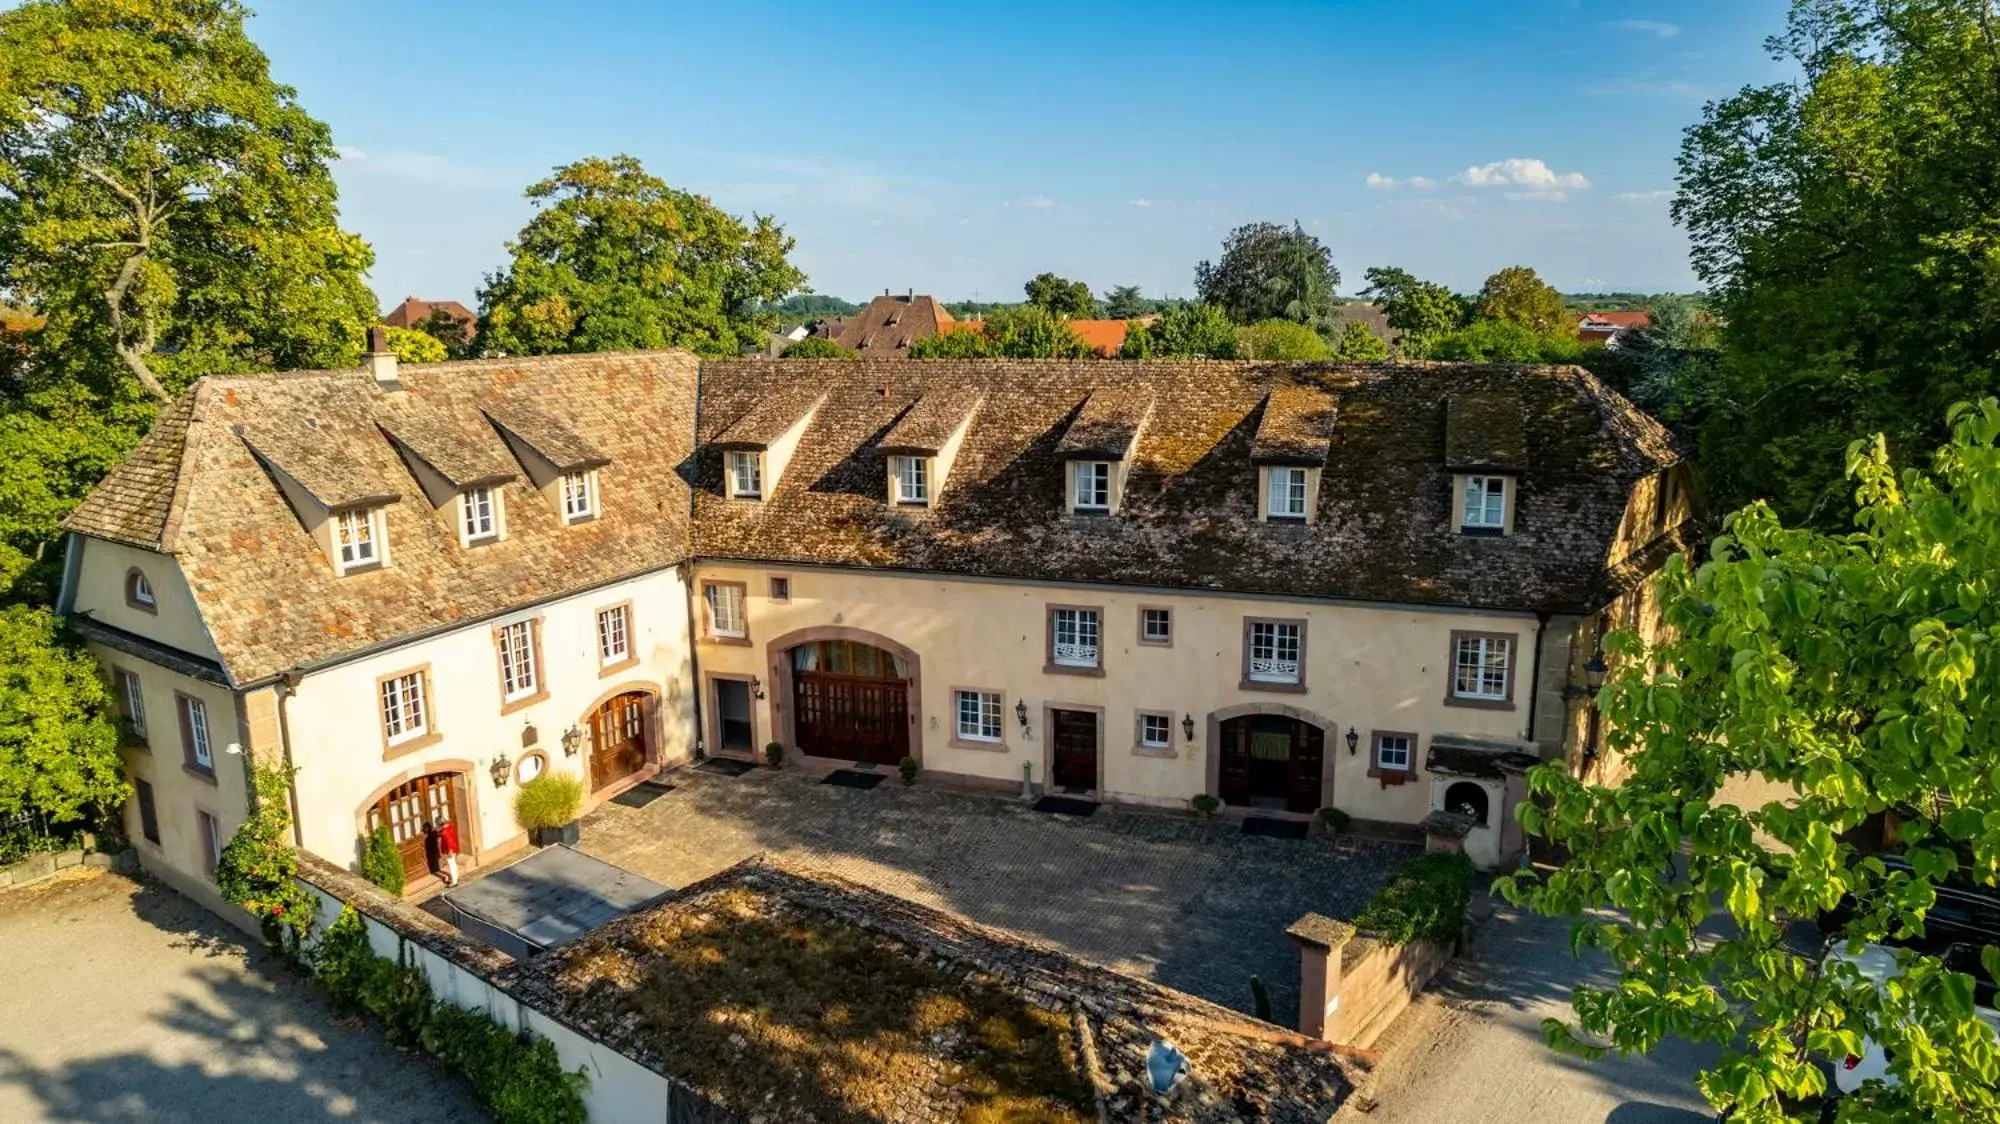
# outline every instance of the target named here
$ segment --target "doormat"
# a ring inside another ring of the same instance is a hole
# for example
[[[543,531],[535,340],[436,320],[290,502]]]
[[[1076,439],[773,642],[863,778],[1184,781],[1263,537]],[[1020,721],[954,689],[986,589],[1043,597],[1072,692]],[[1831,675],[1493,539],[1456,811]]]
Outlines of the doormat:
[[[1041,798],[1032,805],[1032,811],[1079,817],[1090,817],[1100,805],[1094,801],[1072,797],[1048,795]]]
[[[878,786],[885,778],[885,774],[864,772],[848,769],[837,769],[823,778],[821,783],[846,788],[867,790]]]
[[[1242,823],[1242,835],[1290,839],[1305,839],[1308,833],[1309,823],[1302,821],[1285,820],[1268,817],[1247,817]]]
[[[675,786],[653,781],[647,781],[636,785],[615,797],[609,802],[623,807],[632,808],[642,808],[661,797],[675,790]]]
[[[749,762],[731,758],[711,757],[695,767],[700,771],[731,777],[739,777],[754,770],[756,766]]]

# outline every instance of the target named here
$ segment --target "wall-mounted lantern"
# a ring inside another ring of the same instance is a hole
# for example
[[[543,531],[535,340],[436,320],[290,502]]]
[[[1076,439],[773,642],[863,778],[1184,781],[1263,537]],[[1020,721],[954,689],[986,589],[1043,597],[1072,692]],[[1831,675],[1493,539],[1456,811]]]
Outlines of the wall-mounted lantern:
[[[573,724],[564,731],[561,737],[561,743],[566,756],[574,756],[578,753],[583,734],[577,725]]]
[[[1026,731],[1028,724],[1028,709],[1024,700],[1017,700],[1015,710],[1017,720],[1022,729]]]
[[[1601,689],[1604,683],[1608,669],[1601,652],[1595,654],[1586,666],[1586,679],[1589,689],[1593,695]]]
[[[512,771],[512,762],[504,751],[493,762],[490,769],[492,780],[496,788],[503,787],[507,784]]]
[[[1345,740],[1351,756],[1356,755],[1360,738],[1356,729],[1350,724],[1350,728],[1345,736]]]
[[[1194,737],[1195,728],[1195,724],[1191,714],[1184,714],[1182,725],[1184,732],[1185,740],[1191,743]]]

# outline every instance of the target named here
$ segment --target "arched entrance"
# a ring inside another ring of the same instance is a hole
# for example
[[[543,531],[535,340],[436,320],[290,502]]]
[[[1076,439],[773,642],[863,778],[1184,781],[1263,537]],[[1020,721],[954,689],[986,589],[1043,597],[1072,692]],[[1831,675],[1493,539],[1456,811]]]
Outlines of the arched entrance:
[[[607,699],[592,712],[589,721],[591,751],[589,765],[590,788],[594,791],[601,790],[642,770],[649,760],[647,712],[650,696],[642,691],[628,691]]]
[[[793,736],[797,750],[805,754],[893,766],[911,753],[910,717],[911,669],[902,655],[856,639],[820,639],[797,644],[783,653],[791,682]]]
[[[1282,809],[1297,813],[1312,813],[1322,805],[1325,732],[1321,726],[1290,715],[1278,713],[1252,713],[1224,719],[1216,726],[1218,759],[1217,794],[1225,804],[1255,808]]]
[[[433,827],[440,816],[457,825],[461,850],[469,849],[472,841],[465,819],[463,798],[459,788],[459,773],[433,773],[412,778],[393,787],[370,808],[365,822],[371,836],[377,827],[386,825],[401,855],[406,882],[413,882],[435,871],[438,864]]]

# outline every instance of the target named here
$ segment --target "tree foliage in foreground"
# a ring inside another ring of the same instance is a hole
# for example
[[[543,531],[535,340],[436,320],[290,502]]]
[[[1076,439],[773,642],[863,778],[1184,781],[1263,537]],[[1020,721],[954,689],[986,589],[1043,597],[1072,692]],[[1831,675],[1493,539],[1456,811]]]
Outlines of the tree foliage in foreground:
[[[1280,360],[1323,360],[1330,357],[1330,350],[1324,338],[1310,328],[1291,320],[1271,319],[1236,329],[1236,353],[1238,358]]]
[[[843,347],[832,339],[821,336],[808,336],[787,346],[782,353],[782,358],[797,359],[853,359],[858,357],[855,352]]]
[[[2000,400],[1952,410],[1951,439],[1928,474],[1893,469],[1883,440],[1855,443],[1848,456],[1859,505],[1853,534],[1832,535],[1786,526],[1762,503],[1737,512],[1698,569],[1676,556],[1659,579],[1668,637],[1652,649],[1631,633],[1613,633],[1607,645],[1616,666],[1598,701],[1631,775],[1616,789],[1584,783],[1553,762],[1529,774],[1538,803],[1521,807],[1523,826],[1574,856],[1542,882],[1523,874],[1500,880],[1501,891],[1545,913],[1575,917],[1574,942],[1607,951],[1621,978],[1613,986],[1577,988],[1573,1027],[1551,1020],[1551,1042],[1580,1051],[1649,1051],[1671,1036],[1719,1046],[1722,1057],[1700,1080],[1706,1097],[1748,1121],[1781,1119],[1776,1097],[1819,1093],[1824,1078],[1807,1057],[1858,1054],[1863,1036],[1885,1046],[1900,1088],[1871,1090],[1843,1104],[1841,1120],[1991,1121],[2000,1115],[2000,1070],[1994,1035],[1974,1014],[1972,978],[1910,953],[1902,976],[1880,991],[1816,947],[1797,952],[1787,942],[1788,924],[1820,915],[1851,892],[1863,906],[1844,932],[1827,934],[1827,949],[1920,931],[1939,881],[1950,875],[1993,886],[2000,873]],[[1891,873],[1842,837],[1883,812],[1894,812],[1914,875]],[[1717,799],[1725,781],[1757,776],[1791,789],[1790,798],[1743,810]],[[1737,929],[1718,938],[1697,929],[1719,901]]]
[[[526,190],[538,211],[508,247],[512,261],[481,288],[480,346],[489,353],[541,354],[684,347],[706,356],[734,356],[765,345],[779,318],[766,306],[803,285],[806,277],[787,260],[795,242],[768,216],[754,216],[747,224],[719,209],[705,197],[677,189],[645,171],[637,159],[623,155],[610,158],[590,157],[560,168]]]
[[[0,822],[24,816],[44,834],[57,838],[97,826],[117,809],[127,793],[116,728],[108,714],[108,691],[95,659],[64,636],[49,611],[15,605],[0,612]]]
[[[1165,308],[1152,323],[1129,322],[1119,358],[1132,359],[1203,358],[1229,359],[1237,357],[1238,342],[1236,328],[1225,311],[1217,306],[1203,303],[1182,303]]]

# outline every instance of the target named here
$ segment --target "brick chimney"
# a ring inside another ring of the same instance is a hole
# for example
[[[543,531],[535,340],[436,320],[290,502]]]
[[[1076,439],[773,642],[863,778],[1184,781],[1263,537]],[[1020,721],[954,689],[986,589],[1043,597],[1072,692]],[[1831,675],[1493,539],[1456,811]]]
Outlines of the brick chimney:
[[[367,352],[362,361],[363,369],[372,374],[378,387],[386,391],[397,391],[402,390],[398,375],[398,358],[388,346],[386,328],[379,326],[369,328],[367,336]]]

